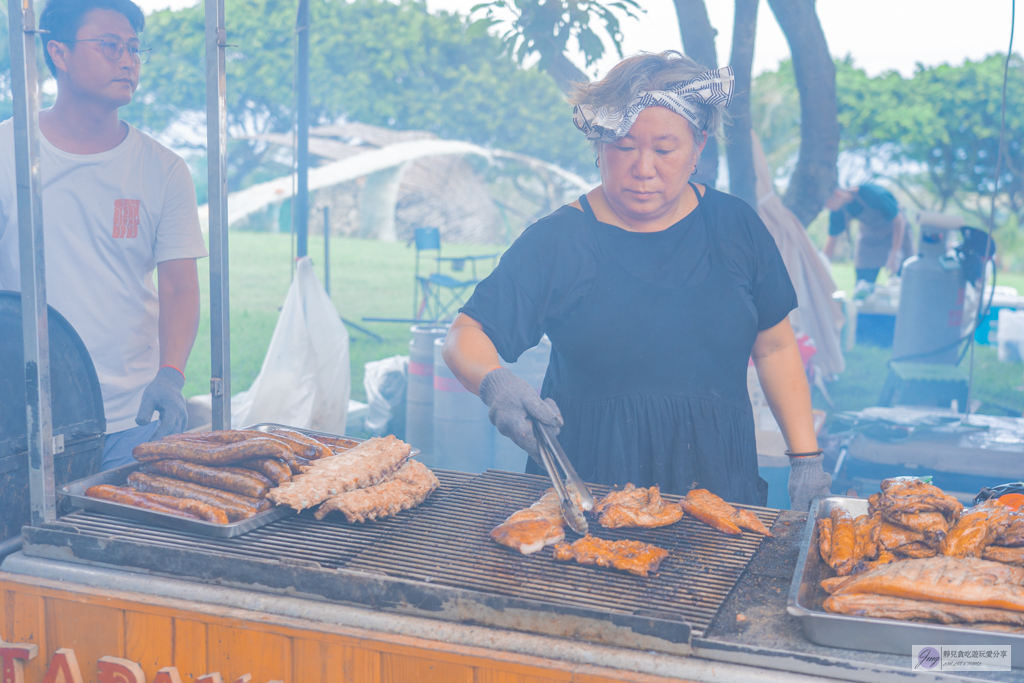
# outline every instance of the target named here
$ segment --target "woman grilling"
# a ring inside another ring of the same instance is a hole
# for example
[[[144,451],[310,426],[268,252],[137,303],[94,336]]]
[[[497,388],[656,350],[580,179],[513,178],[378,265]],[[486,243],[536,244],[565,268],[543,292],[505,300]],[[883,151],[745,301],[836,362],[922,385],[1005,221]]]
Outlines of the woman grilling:
[[[732,502],[765,506],[768,484],[758,476],[753,419],[746,386],[748,360],[752,357],[765,395],[791,451],[789,490],[793,509],[807,510],[812,498],[828,493],[830,483],[814,433],[809,390],[788,315],[798,301],[775,242],[756,213],[741,200],[689,181],[709,135],[717,135],[734,86],[731,68],[709,71],[678,52],[639,55],[622,61],[601,81],[578,85],[573,93],[574,121],[594,146],[602,184],[528,228],[505,253],[495,271],[481,283],[453,323],[444,345],[444,359],[463,385],[481,397],[496,428],[533,456],[526,471],[542,474],[530,418],[559,429],[559,441],[583,480],[603,484],[661,485],[664,492],[682,494],[693,488],[705,488]],[[552,342],[552,353],[541,396],[500,364],[499,355],[511,363],[546,334]]]

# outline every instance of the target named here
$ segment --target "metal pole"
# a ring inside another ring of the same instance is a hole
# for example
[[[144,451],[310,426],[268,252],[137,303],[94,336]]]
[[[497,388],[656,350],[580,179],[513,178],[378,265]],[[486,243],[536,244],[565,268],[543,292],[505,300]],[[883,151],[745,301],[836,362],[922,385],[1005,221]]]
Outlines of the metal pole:
[[[297,235],[297,258],[308,255],[308,183],[309,151],[308,147],[309,127],[309,0],[299,0],[296,28],[298,42],[297,51],[297,138],[298,142],[297,155],[297,192],[294,199],[293,212],[295,227]]]
[[[324,242],[324,281],[325,291],[330,295],[330,232],[329,207],[325,206],[323,210]]]
[[[31,0],[8,0],[15,149],[17,210],[18,214],[24,355],[27,408],[27,437],[32,526],[56,520],[50,377],[40,167],[39,163],[38,92],[37,87],[34,8]]]
[[[225,63],[226,35],[225,0],[205,0],[208,172],[208,185],[210,272],[211,358],[212,426],[214,430],[231,429],[229,280],[226,147],[227,143],[226,80]]]

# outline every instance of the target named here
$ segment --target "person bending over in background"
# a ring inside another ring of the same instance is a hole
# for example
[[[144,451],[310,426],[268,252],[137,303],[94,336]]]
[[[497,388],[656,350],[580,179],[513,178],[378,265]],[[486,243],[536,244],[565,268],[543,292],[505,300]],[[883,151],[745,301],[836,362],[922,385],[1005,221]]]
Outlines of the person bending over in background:
[[[831,262],[838,236],[848,229],[849,219],[856,219],[860,224],[854,259],[857,283],[863,281],[874,284],[882,267],[886,266],[890,274],[898,274],[904,260],[913,253],[907,222],[895,197],[887,190],[873,183],[851,188],[836,188],[826,202],[826,207],[831,211],[829,233],[824,252]]]
[[[185,429],[184,370],[196,335],[199,315],[199,290],[196,259],[207,255],[199,224],[193,180],[183,159],[119,118],[118,109],[130,103],[139,83],[140,67],[149,52],[141,49],[138,35],[146,23],[141,9],[129,0],[49,0],[40,17],[40,28],[45,31],[45,61],[58,86],[54,106],[39,113],[42,189],[48,300],[76,329],[93,359],[102,391],[107,430],[102,469],[133,462],[131,451],[137,444]],[[20,290],[20,278],[13,120],[0,123],[0,289]],[[153,283],[154,268],[158,276],[158,289]],[[155,411],[161,420],[151,422]]]

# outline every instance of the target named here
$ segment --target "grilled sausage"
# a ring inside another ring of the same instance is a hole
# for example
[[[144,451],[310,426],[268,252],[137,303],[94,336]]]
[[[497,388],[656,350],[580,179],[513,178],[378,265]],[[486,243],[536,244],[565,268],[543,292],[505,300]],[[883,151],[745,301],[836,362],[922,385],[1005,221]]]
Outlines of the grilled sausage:
[[[142,473],[164,475],[179,480],[198,484],[223,491],[236,493],[254,498],[264,498],[271,487],[271,483],[264,477],[256,473],[240,469],[218,468],[177,460],[159,460],[146,465],[141,469]]]
[[[231,522],[238,521],[255,515],[258,511],[255,505],[248,504],[245,500],[255,501],[255,499],[243,499],[235,494],[219,491],[191,483],[182,482],[162,476],[149,475],[139,472],[134,472],[128,476],[128,485],[137,491],[198,500],[223,510]]]
[[[224,524],[228,523],[228,518],[225,512],[212,506],[197,500],[178,498],[170,496],[138,492],[130,488],[105,485],[91,487],[86,490],[86,495],[90,497],[112,501],[154,511],[210,522]]]
[[[234,466],[229,466],[221,468],[222,470],[248,476],[269,488],[273,488],[275,484],[274,482],[260,472],[245,468],[241,466],[241,462]],[[257,497],[264,497],[262,496],[254,496]]]
[[[133,448],[133,455],[139,462],[150,462],[163,459],[177,459],[211,466],[231,464],[247,459],[262,457],[295,457],[287,445],[277,438],[262,436],[231,444],[223,445],[194,441],[160,441],[144,443]]]
[[[265,433],[255,430],[221,430],[219,431],[197,432],[185,432],[164,437],[163,441],[200,441],[224,445],[259,437],[265,436]]]
[[[279,460],[271,458],[265,458],[240,461],[237,465],[243,468],[259,472],[263,474],[277,485],[287,482],[292,480],[290,467]]]
[[[330,447],[332,451],[336,453],[339,451],[349,450],[359,445],[360,442],[342,437],[331,437],[323,435],[310,436],[312,438]]]
[[[313,459],[319,459],[329,457],[333,454],[330,448],[326,445],[309,436],[292,429],[282,428],[274,428],[269,431],[273,435],[289,439],[305,445],[314,449]]]

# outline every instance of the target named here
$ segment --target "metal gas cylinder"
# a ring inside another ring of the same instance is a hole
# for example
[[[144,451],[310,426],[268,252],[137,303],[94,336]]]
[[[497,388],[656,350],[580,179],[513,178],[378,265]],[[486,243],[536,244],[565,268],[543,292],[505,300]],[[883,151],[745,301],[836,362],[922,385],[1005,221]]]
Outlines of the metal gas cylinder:
[[[965,276],[959,256],[946,248],[946,236],[948,231],[962,227],[962,219],[939,214],[921,213],[919,217],[921,228],[921,239],[918,253],[903,264],[899,304],[895,327],[892,360],[925,363],[953,364],[957,362],[963,317],[964,304]]]

